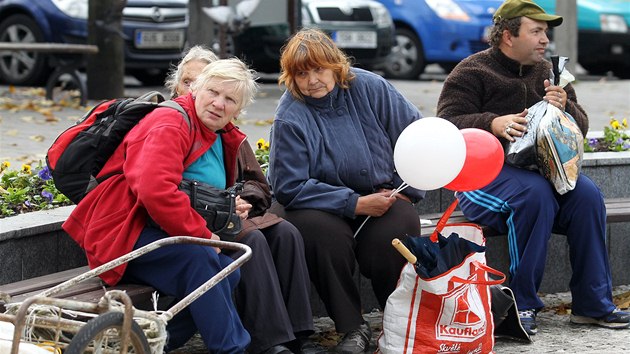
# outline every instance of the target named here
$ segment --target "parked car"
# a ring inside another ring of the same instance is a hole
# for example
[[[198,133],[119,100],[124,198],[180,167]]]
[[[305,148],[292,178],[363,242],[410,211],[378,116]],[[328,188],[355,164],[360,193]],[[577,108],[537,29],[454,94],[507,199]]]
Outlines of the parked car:
[[[127,4],[123,11],[123,31],[125,38],[125,71],[145,84],[162,85],[170,63],[179,61],[186,39],[186,29],[188,25],[186,0],[127,0]],[[0,42],[45,42],[83,44],[87,43],[87,30],[88,0],[0,0]],[[36,84],[42,82],[50,71],[50,56],[42,53],[0,51],[0,81],[11,84],[22,85]]]
[[[393,18],[396,34],[396,43],[384,67],[385,76],[395,79],[416,79],[424,72],[426,64],[437,63],[448,72],[461,60],[472,54],[482,50],[488,48],[487,38],[492,21],[492,17],[497,8],[502,4],[504,0],[377,0],[387,8]]]
[[[392,20],[386,8],[381,4],[372,0],[302,0],[300,27],[317,27],[328,33],[340,48],[352,57],[355,65],[369,69],[375,68],[384,64],[394,42],[394,29]],[[262,24],[257,24],[255,19],[247,29],[233,38],[234,54],[245,60],[257,71],[271,73],[278,72],[280,49],[290,35],[289,25],[284,21],[270,24],[262,19]],[[277,6],[271,0],[260,1],[259,7],[273,8]],[[265,9],[256,10],[264,13]]]
[[[610,70],[617,76],[624,79],[630,79],[630,0],[610,0],[606,1],[596,0],[577,0],[578,55],[577,62],[591,74],[603,74]],[[534,1],[550,13],[556,13],[556,0],[535,0]]]

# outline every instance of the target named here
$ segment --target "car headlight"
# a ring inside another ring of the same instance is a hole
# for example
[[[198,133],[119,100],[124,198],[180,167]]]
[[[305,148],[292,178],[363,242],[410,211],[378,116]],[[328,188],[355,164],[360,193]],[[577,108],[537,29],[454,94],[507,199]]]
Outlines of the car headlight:
[[[386,7],[382,6],[371,6],[371,11],[377,26],[381,28],[390,27],[393,25],[393,22],[389,12]]]
[[[426,0],[426,4],[441,18],[449,20],[467,22],[471,21],[469,15],[457,4],[451,0]]]
[[[624,33],[628,31],[628,27],[623,17],[618,15],[611,15],[601,14],[600,17],[601,28],[603,32],[615,32]]]
[[[62,12],[68,16],[73,18],[82,19],[88,19],[88,0],[52,0],[52,3]]]

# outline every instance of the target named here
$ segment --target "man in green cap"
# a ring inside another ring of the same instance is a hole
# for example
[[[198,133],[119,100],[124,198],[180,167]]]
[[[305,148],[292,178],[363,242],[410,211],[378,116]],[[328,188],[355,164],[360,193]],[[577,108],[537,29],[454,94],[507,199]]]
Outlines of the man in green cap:
[[[554,187],[539,172],[518,168],[505,164],[494,182],[478,190],[457,193],[461,209],[470,220],[486,225],[508,235],[510,263],[510,287],[514,292],[522,325],[529,335],[537,333],[536,314],[545,306],[537,295],[541,283],[547,255],[547,246],[552,230],[567,235],[573,272],[570,286],[573,301],[570,321],[577,324],[593,324],[608,328],[630,328],[630,314],[618,310],[612,302],[612,283],[605,239],[606,233],[606,212],[602,195],[598,187],[587,176],[580,174],[574,190],[561,195],[555,192]],[[460,128],[477,128],[492,132],[502,143],[504,148],[527,131],[527,108],[543,100],[569,113],[575,120],[585,137],[589,126],[587,114],[578,103],[575,91],[570,84],[563,87],[551,85],[549,80],[551,65],[544,57],[549,41],[547,34],[549,28],[562,24],[562,17],[548,14],[531,0],[507,0],[496,11],[490,38],[491,48],[470,56],[459,63],[445,81],[438,103],[437,115],[450,121]]]

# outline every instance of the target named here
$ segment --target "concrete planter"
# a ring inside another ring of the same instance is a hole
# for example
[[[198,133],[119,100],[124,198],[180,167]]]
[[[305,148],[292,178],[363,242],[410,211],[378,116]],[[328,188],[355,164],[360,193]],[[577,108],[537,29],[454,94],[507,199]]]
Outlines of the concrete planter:
[[[0,259],[2,259],[2,270],[0,274],[0,285],[80,266],[87,264],[83,252],[69,236],[61,229],[61,225],[75,206],[68,206],[55,209],[24,214],[8,218],[0,219]],[[582,171],[598,184],[607,198],[630,197],[630,152],[586,153]],[[630,252],[630,222],[608,225],[609,252],[614,284],[630,284],[630,260],[627,256]],[[552,235],[549,252],[555,256],[548,258],[547,270],[541,291],[548,292],[566,291],[571,270],[568,261],[568,249],[564,235]],[[441,212],[453,201],[453,192],[443,189],[429,192],[426,199],[417,205],[420,214]],[[488,263],[499,269],[506,269],[507,246],[505,238],[497,237],[488,239]]]

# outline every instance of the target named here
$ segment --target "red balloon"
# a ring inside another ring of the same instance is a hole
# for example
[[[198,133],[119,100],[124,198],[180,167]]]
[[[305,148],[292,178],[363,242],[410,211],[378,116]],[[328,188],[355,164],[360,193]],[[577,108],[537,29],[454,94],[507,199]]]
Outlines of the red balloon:
[[[484,130],[475,128],[461,129],[466,145],[466,157],[462,169],[456,178],[444,187],[450,190],[464,192],[482,188],[494,180],[499,173],[504,163],[504,151],[502,146],[498,139],[492,134]]]

